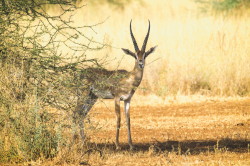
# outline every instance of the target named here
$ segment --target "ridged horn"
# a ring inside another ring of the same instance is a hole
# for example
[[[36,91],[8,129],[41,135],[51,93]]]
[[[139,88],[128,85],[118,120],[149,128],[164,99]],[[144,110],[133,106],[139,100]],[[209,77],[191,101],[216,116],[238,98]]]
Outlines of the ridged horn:
[[[131,18],[130,25],[130,32],[133,43],[136,53],[137,51],[138,53],[139,49],[136,41],[132,31],[132,27],[131,22],[132,24],[132,20]]]
[[[143,43],[141,51],[144,52],[145,52],[146,47],[149,35],[150,31],[150,22],[148,19],[149,24],[148,31],[146,36],[144,40],[144,43]]]

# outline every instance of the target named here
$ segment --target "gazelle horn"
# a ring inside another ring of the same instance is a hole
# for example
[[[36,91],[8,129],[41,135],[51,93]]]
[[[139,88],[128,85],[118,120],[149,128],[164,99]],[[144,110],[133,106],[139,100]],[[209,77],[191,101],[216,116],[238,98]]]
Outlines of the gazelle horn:
[[[131,22],[132,24],[132,20],[131,18],[130,25],[130,32],[133,43],[134,47],[136,52],[140,51],[139,50],[137,43],[133,34],[132,29]]]
[[[150,31],[150,22],[148,19],[149,24],[148,31],[146,36],[144,40],[144,43],[143,43],[141,51],[144,52],[145,52],[146,47],[149,35]]]

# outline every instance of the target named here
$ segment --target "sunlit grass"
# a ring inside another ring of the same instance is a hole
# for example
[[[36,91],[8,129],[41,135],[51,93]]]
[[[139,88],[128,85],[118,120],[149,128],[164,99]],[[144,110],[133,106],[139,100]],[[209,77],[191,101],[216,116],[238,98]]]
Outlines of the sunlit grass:
[[[184,0],[182,1],[155,1],[151,2],[137,1],[129,4],[123,9],[115,9],[111,6],[107,5],[98,5],[85,7],[77,15],[77,22],[89,24],[92,24],[106,20],[104,23],[94,28],[96,32],[89,32],[89,36],[92,36],[94,40],[105,42],[113,47],[104,49],[98,52],[88,52],[88,57],[97,57],[101,58],[106,57],[107,62],[107,68],[111,69],[124,68],[128,70],[132,70],[134,63],[134,59],[123,54],[120,48],[124,47],[133,50],[132,42],[129,33],[129,22],[133,18],[133,31],[140,47],[146,33],[148,24],[147,20],[151,20],[151,31],[147,48],[158,45],[157,51],[147,59],[148,66],[146,68],[144,79],[139,93],[144,94],[155,94],[159,96],[163,96],[180,94],[185,95],[199,94],[209,96],[245,96],[249,94],[250,86],[250,76],[248,72],[250,68],[249,46],[249,28],[250,22],[249,17],[245,16],[237,17],[229,17],[202,15],[200,14],[196,4],[192,1]]]

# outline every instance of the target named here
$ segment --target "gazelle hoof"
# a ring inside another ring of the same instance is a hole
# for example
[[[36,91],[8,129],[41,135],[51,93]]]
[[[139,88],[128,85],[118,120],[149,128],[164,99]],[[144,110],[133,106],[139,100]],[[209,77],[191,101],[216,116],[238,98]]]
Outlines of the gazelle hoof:
[[[121,147],[117,145],[116,146],[116,150],[121,150]]]

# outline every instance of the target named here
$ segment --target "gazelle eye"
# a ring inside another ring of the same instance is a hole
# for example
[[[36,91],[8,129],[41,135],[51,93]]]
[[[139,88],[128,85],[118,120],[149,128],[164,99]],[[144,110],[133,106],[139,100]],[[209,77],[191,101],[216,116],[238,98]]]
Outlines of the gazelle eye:
[[[143,64],[143,60],[139,60],[139,64]]]

